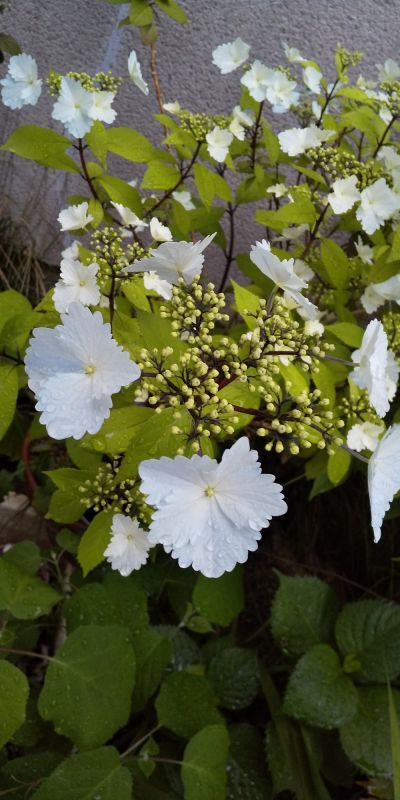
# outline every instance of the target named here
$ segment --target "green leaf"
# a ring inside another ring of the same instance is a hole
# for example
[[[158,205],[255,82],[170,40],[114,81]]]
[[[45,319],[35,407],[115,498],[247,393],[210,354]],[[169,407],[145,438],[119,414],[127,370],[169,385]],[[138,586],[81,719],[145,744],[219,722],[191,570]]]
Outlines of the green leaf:
[[[60,600],[60,595],[40,579],[24,572],[4,557],[0,559],[0,610],[7,610],[18,619],[35,619],[45,613]]]
[[[356,713],[358,700],[357,691],[352,682],[343,672],[338,655],[332,648],[324,644],[318,644],[313,647],[300,658],[291,674],[286,690],[283,707],[285,713],[310,725],[328,729],[338,728],[350,721]]]
[[[99,120],[95,120],[90,130],[85,137],[86,141],[95,157],[97,158],[103,167],[105,167],[107,154],[107,132],[104,125]]]
[[[389,712],[390,724],[390,734],[392,758],[393,770],[393,780],[394,800],[400,800],[400,729],[399,716],[397,712],[392,689],[389,682],[387,683],[388,696]]]
[[[291,224],[307,224],[311,225],[316,221],[317,215],[316,210],[312,202],[306,198],[302,198],[301,200],[289,203],[283,206],[277,211],[266,211],[262,210],[256,211],[255,217],[256,221],[264,225],[269,226],[279,231]]]
[[[0,660],[0,667],[0,747],[7,743],[13,735],[21,726],[25,720],[26,712],[26,708],[29,692],[29,687],[28,682],[23,672],[8,661]]]
[[[11,790],[8,796],[14,800],[27,800],[27,789],[33,785],[38,785],[46,778],[62,759],[62,755],[44,750],[44,751],[27,754],[7,761],[2,767],[0,771],[1,778],[0,783],[2,788]],[[29,799],[31,800],[32,794]]]
[[[336,624],[335,632],[337,644],[343,656],[349,657],[359,663],[359,669],[356,673],[357,678],[364,682],[386,683],[386,681],[395,679],[400,673],[400,605],[370,598],[357,601],[346,605],[339,614]]]
[[[17,291],[11,289],[0,292],[0,331],[1,333],[6,323],[15,316],[21,314],[29,314],[32,309],[31,305],[28,299]]]
[[[328,477],[331,483],[336,486],[345,479],[350,469],[352,458],[349,452],[340,448],[338,448],[334,453],[329,455],[328,459],[327,470]]]
[[[137,474],[138,467],[141,461],[151,458],[159,458],[164,455],[172,457],[176,455],[176,450],[180,443],[185,443],[184,435],[180,436],[171,432],[171,428],[177,423],[174,415],[177,409],[171,408],[164,408],[160,414],[155,414],[141,425],[135,428],[134,435],[118,473],[119,479],[132,478]],[[180,407],[181,417],[179,421],[179,426],[184,433],[190,431],[192,420],[187,409]]]
[[[64,490],[58,489],[51,496],[49,508],[46,517],[60,523],[72,523],[80,519],[84,511],[84,507],[80,501],[80,496],[75,489]]]
[[[43,688],[39,698],[39,712],[46,721],[51,721],[58,733],[69,738],[82,750],[98,747],[113,736],[116,731],[126,723],[129,717],[131,697],[135,678],[135,661],[127,630],[120,626],[91,626],[81,626],[70,634],[48,667]]]
[[[348,281],[349,273],[349,262],[347,257],[342,248],[336,242],[331,239],[321,239],[321,257],[331,285],[340,289],[345,287]]]
[[[315,385],[321,392],[322,398],[328,399],[331,407],[334,407],[336,396],[334,376],[329,366],[321,359],[318,365],[318,369],[312,370],[312,378]]]
[[[331,333],[348,346],[358,348],[360,347],[364,331],[362,328],[352,323],[344,322],[338,322],[330,325],[326,326],[326,331]]]
[[[121,765],[118,751],[112,747],[102,747],[91,752],[75,754],[61,763],[32,796],[32,800],[96,800],[131,800],[132,794],[132,778],[129,770]]]
[[[264,753],[263,742],[256,727],[245,723],[229,726],[229,737],[230,743],[229,752],[227,797],[233,800],[270,800],[272,796],[271,784],[264,763]]]
[[[93,569],[104,560],[104,552],[107,547],[111,537],[111,525],[114,511],[102,511],[93,518],[80,540],[78,550],[78,560],[82,568],[84,577]]]
[[[193,593],[193,603],[195,607],[208,621],[218,625],[227,626],[237,617],[244,607],[243,571],[241,567],[237,566],[232,572],[226,573],[217,579],[211,579],[199,574]]]
[[[226,783],[226,768],[228,756],[229,740],[226,728],[222,725],[210,725],[202,729],[190,740],[185,749],[181,771],[181,775],[184,788],[184,800],[224,800]]]
[[[142,208],[138,191],[126,182],[117,177],[111,176],[102,176],[97,179],[98,182],[106,192],[109,198],[114,202],[119,203],[131,209],[140,217],[142,213]]]
[[[279,139],[272,129],[270,125],[265,118],[262,121],[263,143],[267,151],[268,157],[271,165],[275,166],[279,159],[280,151]]]
[[[186,14],[180,5],[174,0],[155,0],[160,9],[177,22],[181,24],[184,24],[188,22],[188,19]]]
[[[255,699],[259,690],[259,675],[256,652],[237,647],[227,647],[216,655],[210,662],[208,677],[219,700],[220,704],[225,708],[232,710],[247,708]]]
[[[117,609],[105,587],[102,584],[96,583],[85,584],[68,599],[64,606],[64,614],[69,632],[83,625],[109,625],[118,624],[120,621]]]
[[[157,161],[151,161],[144,175],[141,185],[143,189],[159,189],[168,190],[172,189],[179,184],[181,176],[177,169],[164,163]]]
[[[34,542],[27,540],[15,543],[10,550],[3,554],[3,558],[5,561],[13,564],[24,572],[30,575],[34,575],[40,567],[43,560],[41,556],[39,547]]]
[[[145,407],[137,406],[128,406],[130,407],[113,408],[108,419],[107,418],[98,432],[92,435],[87,434],[84,438],[83,442],[91,447],[96,451],[110,455],[116,455],[125,451],[134,437],[136,427],[141,425],[149,419],[155,416],[153,410]]]
[[[160,683],[166,667],[170,661],[172,652],[172,648],[170,640],[152,627],[143,631],[133,638],[133,644],[137,668],[137,677],[133,695],[133,709],[135,712],[142,709],[148,700],[156,691]]]
[[[334,592],[327,584],[315,577],[288,577],[280,574],[280,585],[275,595],[271,612],[271,625],[273,637],[282,650],[290,656],[295,658],[303,654],[313,645],[324,642],[328,643],[332,640],[334,624],[338,609],[338,601]]]
[[[7,431],[13,419],[15,413],[18,393],[18,371],[16,366],[9,362],[0,363],[0,439],[2,439]]]
[[[148,0],[130,0],[131,4],[129,14],[129,19],[130,23],[139,26],[143,26],[150,25],[153,20],[153,12],[151,8],[148,3]]]
[[[393,771],[391,749],[391,736],[387,688],[383,686],[362,687],[358,690],[359,700],[358,710],[353,720],[343,727],[340,732],[341,743],[348,758],[360,769],[367,774],[378,777],[390,776]],[[392,697],[397,716],[400,714],[400,694],[398,690],[392,689]]]
[[[235,305],[237,310],[243,318],[248,328],[251,330],[256,326],[256,320],[255,315],[259,312],[260,308],[259,296],[248,290],[250,289],[241,286],[232,280],[232,284],[234,291]]]
[[[223,177],[201,164],[197,163],[193,167],[195,183],[200,197],[206,207],[210,207],[215,195],[216,195],[227,202],[231,202],[232,196],[230,188],[227,182]]]
[[[121,576],[118,572],[111,571],[107,573],[104,581],[104,585],[110,597],[112,602],[117,608],[119,622],[127,628],[132,636],[139,634],[149,626],[149,619],[147,607],[147,597],[144,591],[139,584],[139,573],[132,574],[128,577]]]
[[[173,672],[165,679],[155,702],[159,724],[167,728],[183,738],[190,738],[205,726],[221,723],[221,718],[216,706],[216,700],[211,687],[208,681],[204,677],[186,672]]]
[[[20,46],[14,37],[10,35],[0,31],[0,50],[5,52],[11,55],[16,55],[21,54],[21,50]]]
[[[130,161],[137,163],[146,163],[151,159],[154,151],[153,145],[144,135],[128,127],[111,127],[106,129],[107,139],[107,149],[112,152]]]
[[[0,148],[0,150],[11,152],[19,156],[36,162],[44,166],[79,173],[79,167],[75,161],[65,154],[65,150],[71,146],[71,140],[54,131],[46,128],[33,125],[25,125],[15,129],[5,143]]]

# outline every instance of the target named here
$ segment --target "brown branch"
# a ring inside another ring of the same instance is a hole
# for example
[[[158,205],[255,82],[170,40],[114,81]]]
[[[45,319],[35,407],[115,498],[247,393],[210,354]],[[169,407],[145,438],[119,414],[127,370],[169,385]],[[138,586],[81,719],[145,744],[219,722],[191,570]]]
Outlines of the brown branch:
[[[202,142],[197,142],[196,148],[190,161],[188,165],[181,175],[179,181],[160,198],[145,214],[145,218],[153,214],[155,210],[161,206],[179,187],[185,180],[188,176],[192,167],[196,160],[200,150]]]
[[[92,194],[95,200],[99,201],[99,197],[92,180],[88,172],[85,158],[84,153],[86,146],[81,138],[78,138],[78,146],[75,146],[78,151],[83,174],[82,176],[87,183]]]
[[[385,129],[381,137],[378,142],[376,147],[372,155],[372,158],[376,157],[376,156],[384,142],[389,131],[397,118],[395,114],[392,118]]]
[[[154,42],[150,44],[150,64],[151,74],[154,86],[158,104],[160,112],[163,113],[164,111],[164,102],[159,79],[157,68],[156,59],[156,47]]]
[[[264,101],[261,100],[255,124],[252,138],[251,143],[251,166],[253,171],[254,171],[256,155],[257,144],[257,140],[258,132],[262,115]]]
[[[231,265],[234,260],[234,255],[233,255],[235,240],[235,233],[234,214],[237,208],[230,203],[228,203],[229,226],[230,232],[230,238],[228,251],[226,253],[226,265],[218,291],[222,292],[228,277]]]

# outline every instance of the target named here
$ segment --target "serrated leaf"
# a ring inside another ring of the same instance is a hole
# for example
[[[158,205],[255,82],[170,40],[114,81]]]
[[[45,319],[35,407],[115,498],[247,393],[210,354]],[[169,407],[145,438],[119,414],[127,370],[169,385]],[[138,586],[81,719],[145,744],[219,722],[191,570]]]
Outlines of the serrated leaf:
[[[313,647],[300,658],[296,665],[287,685],[283,706],[283,712],[310,725],[328,729],[338,728],[348,723],[355,716],[358,701],[357,692],[352,682],[343,672],[338,655],[329,645],[319,644]]]
[[[7,610],[18,619],[35,619],[45,613],[60,600],[60,595],[40,579],[24,572],[15,565],[3,557],[0,561],[0,610]]]
[[[255,700],[259,690],[259,675],[256,652],[237,647],[228,647],[216,655],[211,661],[209,666],[208,677],[221,706],[231,710],[246,708]]]
[[[151,161],[144,175],[141,185],[143,189],[158,189],[169,190],[178,185],[181,177],[179,171],[174,167],[158,161]]]
[[[85,584],[73,594],[71,598],[67,600],[64,606],[64,614],[67,625],[67,630],[70,632],[83,625],[111,625],[120,623],[117,609],[105,587],[102,584],[94,583]]]
[[[243,723],[230,726],[228,731],[230,744],[229,750],[227,800],[270,800],[272,796],[271,784],[264,763],[264,752],[263,743],[257,729],[251,725]]]
[[[349,452],[340,448],[338,448],[335,452],[328,457],[327,470],[328,477],[331,483],[336,486],[344,480],[348,473],[352,462],[352,458]]]
[[[226,784],[226,768],[228,756],[229,740],[226,728],[222,725],[209,725],[195,735],[185,748],[181,773],[184,790],[184,800],[224,800]]]
[[[18,393],[18,371],[16,366],[9,362],[4,362],[0,364],[0,439],[2,439],[10,426],[15,413]]]
[[[363,335],[363,329],[353,323],[343,322],[339,322],[326,326],[326,331],[334,334],[339,340],[352,347],[358,348],[360,347]]]
[[[71,141],[64,136],[52,130],[34,125],[25,125],[15,129],[4,144],[0,148],[0,150],[11,152],[19,156],[36,162],[44,166],[79,173],[79,168],[77,163],[71,158],[65,154],[65,150],[71,146]]]
[[[46,721],[52,722],[57,732],[69,738],[82,750],[98,747],[112,737],[115,732],[126,723],[129,717],[131,697],[135,678],[135,660],[127,629],[120,626],[103,626],[87,625],[74,630],[56,653],[48,668],[38,704],[39,712]]]
[[[221,717],[216,707],[216,699],[209,683],[204,677],[186,672],[172,673],[164,680],[155,703],[159,724],[166,727],[177,735],[186,738],[192,737],[205,726],[220,723]]]
[[[134,711],[142,710],[149,698],[154,694],[160,683],[166,667],[171,659],[172,648],[170,640],[152,627],[143,631],[133,638],[133,644],[137,668],[137,677],[133,695],[133,699],[132,703]]]
[[[150,141],[142,134],[128,127],[111,127],[106,130],[107,138],[107,149],[112,152],[130,161],[137,163],[145,163],[150,160],[154,152],[154,148]]]
[[[349,262],[347,257],[342,248],[334,241],[330,239],[321,239],[321,257],[331,285],[340,289],[345,287],[348,281],[349,273]]]
[[[193,603],[195,607],[208,621],[218,625],[227,626],[236,618],[243,608],[244,604],[243,575],[242,568],[238,565],[232,572],[226,573],[218,579],[211,579],[199,574],[193,593]]]
[[[387,680],[392,680],[400,674],[400,605],[370,598],[349,603],[343,608],[338,617],[335,629],[336,641],[343,656],[350,656],[359,662],[360,669],[354,673],[358,680],[365,682],[386,683]]]
[[[180,5],[174,0],[155,0],[160,9],[177,22],[181,24],[185,24],[188,20],[187,16],[185,12]]]
[[[230,188],[228,184],[224,178],[206,167],[203,164],[197,163],[193,167],[195,183],[200,197],[202,201],[206,206],[210,207],[215,195],[228,202],[232,201],[232,196]]]
[[[79,753],[73,755],[59,765],[32,796],[32,800],[97,800],[131,800],[132,794],[132,778],[128,769],[122,766],[118,751],[111,747],[103,747],[88,753]]]
[[[104,560],[104,552],[108,545],[111,535],[111,527],[113,515],[113,511],[102,511],[94,517],[85,531],[79,543],[78,552],[78,560],[85,576],[93,569]]]
[[[289,577],[280,575],[280,585],[275,595],[271,612],[271,626],[274,639],[284,652],[295,658],[301,655],[314,645],[320,643],[329,643],[333,637],[333,629],[338,610],[338,601],[334,592],[327,584],[315,577]]]
[[[0,747],[7,743],[24,722],[26,713],[26,708],[29,692],[29,685],[24,673],[8,661],[0,660]]]
[[[348,758],[360,769],[367,774],[378,777],[390,776],[393,769],[391,751],[389,709],[387,687],[371,686],[358,689],[359,702],[357,713],[351,722],[342,728],[340,732],[341,743]],[[398,690],[392,688],[392,699],[398,716],[400,713],[400,694]]]
[[[129,19],[130,23],[141,27],[142,26],[150,25],[153,20],[153,13],[152,9],[149,5],[147,0],[130,0],[131,6],[130,4]]]
[[[139,573],[134,573],[127,577],[123,577],[117,572],[113,571],[109,571],[104,580],[104,586],[106,590],[117,610],[119,622],[130,632],[131,636],[135,636],[147,628],[149,624],[149,617],[147,607],[147,597],[145,592],[138,583],[139,579]]]

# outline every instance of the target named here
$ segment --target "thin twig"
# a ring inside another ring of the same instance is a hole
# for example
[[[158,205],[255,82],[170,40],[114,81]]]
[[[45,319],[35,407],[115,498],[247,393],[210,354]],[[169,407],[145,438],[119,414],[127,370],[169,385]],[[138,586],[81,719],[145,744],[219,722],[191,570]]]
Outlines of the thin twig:
[[[261,101],[259,107],[257,117],[255,123],[253,134],[251,142],[251,167],[254,172],[256,156],[257,142],[258,132],[262,115],[264,101]]]
[[[186,169],[182,173],[178,182],[161,197],[145,214],[145,218],[151,216],[157,208],[159,208],[179,187],[185,180],[188,176],[196,160],[200,150],[202,142],[197,142],[196,148],[190,161]]]
[[[231,265],[234,260],[234,255],[235,233],[234,214],[236,210],[236,206],[233,206],[232,203],[228,203],[229,227],[230,233],[229,246],[228,250],[226,254],[226,265],[218,291],[222,292],[228,277]]]

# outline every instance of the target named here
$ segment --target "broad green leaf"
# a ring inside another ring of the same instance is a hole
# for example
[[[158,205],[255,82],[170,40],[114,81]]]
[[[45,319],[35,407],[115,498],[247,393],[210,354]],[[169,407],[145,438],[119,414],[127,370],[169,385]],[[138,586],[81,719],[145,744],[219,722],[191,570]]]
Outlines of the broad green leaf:
[[[338,447],[335,452],[328,457],[327,471],[328,477],[331,483],[336,486],[344,480],[348,473],[351,465],[352,458],[349,452]]]
[[[95,470],[81,470],[67,467],[53,470],[48,470],[45,474],[50,478],[57,488],[66,491],[73,490],[78,491],[80,486],[84,484],[87,481],[93,481],[95,474]]]
[[[394,800],[400,800],[400,730],[399,715],[395,703],[392,690],[389,681],[387,685],[388,695],[390,725],[390,734],[393,770],[393,780]]]
[[[176,0],[155,0],[160,9],[177,22],[181,24],[187,23],[188,19],[186,14],[180,5]]]
[[[338,617],[335,630],[336,640],[342,655],[359,665],[359,669],[355,671],[355,677],[363,682],[387,683],[385,681],[395,679],[400,673],[400,608],[398,604],[367,598],[345,605]]]
[[[163,682],[155,703],[159,724],[167,728],[183,738],[190,738],[207,725],[217,724],[221,722],[221,717],[216,707],[216,700],[209,682],[202,676],[185,672],[173,672]]]
[[[254,329],[256,325],[256,316],[260,309],[259,296],[248,290],[248,288],[241,286],[232,280],[232,284],[234,291],[235,305],[237,310],[243,318],[247,326],[250,330]]]
[[[130,4],[129,19],[130,23],[139,26],[144,26],[151,25],[153,18],[153,13],[152,9],[147,0],[130,0],[131,6]]]
[[[64,614],[67,625],[67,630],[70,632],[83,625],[109,625],[118,624],[120,621],[117,609],[105,587],[102,584],[94,583],[85,584],[72,595],[64,605]]]
[[[293,364],[289,364],[287,365],[280,365],[280,372],[285,382],[286,389],[292,397],[296,397],[305,391],[308,392],[309,388],[309,381],[307,373],[305,373],[299,368]]]
[[[91,435],[87,434],[83,441],[96,451],[110,455],[115,455],[126,450],[135,435],[135,428],[141,425],[154,416],[154,410],[136,405],[112,409],[109,417],[103,424],[98,433]]]
[[[348,259],[342,248],[336,242],[331,239],[321,239],[321,257],[331,285],[340,289],[345,287],[348,281],[349,273],[349,264]]]
[[[4,746],[21,726],[25,720],[26,708],[29,692],[29,685],[24,673],[11,663],[5,660],[0,660],[0,747]]]
[[[78,559],[85,576],[93,569],[104,560],[104,552],[107,547],[111,537],[111,526],[113,515],[113,511],[102,511],[95,516],[88,526],[79,542],[78,553]]]
[[[144,175],[141,185],[143,189],[158,189],[169,190],[174,188],[179,183],[181,176],[177,169],[164,163],[157,161],[151,161]]]
[[[321,397],[329,400],[331,409],[335,404],[336,394],[334,377],[329,365],[327,365],[321,358],[317,369],[312,370],[312,378],[315,385],[321,392]]]
[[[226,770],[229,746],[229,740],[226,728],[222,725],[215,724],[205,727],[194,736],[187,745],[184,752],[181,774],[184,790],[184,800],[223,800],[226,796],[225,792],[227,775]]]
[[[276,211],[266,211],[262,210],[256,211],[255,217],[256,221],[264,225],[269,226],[279,231],[291,224],[307,224],[311,225],[316,221],[317,215],[316,209],[311,201],[306,198],[284,205]]]
[[[191,429],[192,420],[185,406],[180,411],[179,427],[185,433],[177,435],[171,432],[172,427],[178,424],[175,417],[176,409],[172,408],[166,408],[159,414],[154,414],[143,424],[135,427],[134,434],[118,473],[119,480],[135,477],[141,461],[151,458],[159,458],[163,455],[173,457],[181,443],[186,444],[185,434]]]
[[[274,639],[284,652],[295,658],[301,655],[314,645],[320,643],[328,643],[332,640],[334,624],[338,609],[338,601],[334,592],[327,584],[315,577],[288,577],[280,574],[280,584],[274,598],[271,613],[271,626]]]
[[[49,508],[46,517],[60,523],[72,523],[80,519],[86,509],[80,500],[80,494],[74,489],[65,490],[57,489],[51,496]]]
[[[92,469],[99,465],[101,461],[101,455],[89,449],[89,447],[82,446],[83,443],[69,437],[65,442],[68,455],[73,464],[80,469]]]
[[[72,632],[56,653],[47,670],[44,685],[39,698],[39,712],[46,721],[52,722],[58,733],[69,738],[82,750],[98,747],[112,737],[115,732],[126,723],[129,717],[131,697],[135,678],[135,661],[127,630],[120,626],[90,626],[83,626]]]
[[[15,129],[7,140],[0,148],[2,150],[11,152],[19,156],[36,162],[44,166],[79,173],[79,166],[73,159],[65,154],[65,150],[70,147],[72,143],[69,139],[54,131],[46,128],[33,125],[25,125]]]
[[[246,708],[255,700],[259,690],[259,673],[256,655],[254,651],[236,647],[228,647],[219,653],[211,660],[208,673],[208,677],[212,685],[221,706],[231,710]]]
[[[5,52],[11,55],[16,55],[21,54],[21,50],[20,46],[14,37],[4,32],[0,32],[0,50]]]
[[[11,362],[0,362],[0,440],[5,435],[13,419],[15,413],[18,393],[18,371],[16,366]]]
[[[91,752],[74,754],[60,764],[49,777],[45,779],[38,789],[32,796],[32,800],[97,800],[131,800],[132,794],[132,778],[128,769],[122,766],[118,751],[112,747],[102,747]]]
[[[104,125],[99,120],[95,120],[89,132],[85,137],[86,141],[94,155],[100,162],[104,168],[105,167],[107,154],[107,132]]]
[[[13,317],[20,314],[29,314],[32,309],[31,305],[28,299],[18,292],[12,289],[11,289],[0,292],[0,332],[2,331],[7,321]]]
[[[393,772],[391,749],[391,735],[389,714],[388,693],[385,685],[358,688],[359,702],[357,714],[347,725],[343,726],[340,732],[341,743],[348,758],[365,773],[372,776],[381,777],[390,776]],[[392,698],[397,717],[400,713],[400,694],[398,690],[392,688]]]
[[[272,129],[270,125],[265,118],[262,121],[263,139],[263,143],[267,151],[268,157],[271,165],[275,166],[279,159],[280,151],[279,139]]]
[[[4,553],[3,558],[5,561],[13,564],[18,568],[29,575],[33,575],[37,572],[41,565],[43,560],[40,553],[40,549],[33,541],[26,540],[17,542],[8,551]]]
[[[97,179],[98,182],[106,192],[109,198],[114,202],[119,203],[131,209],[140,217],[143,213],[139,194],[137,190],[126,182],[117,177],[111,176],[102,176]],[[110,213],[114,214],[114,210]]]
[[[223,626],[227,626],[237,617],[244,607],[243,571],[239,564],[232,572],[226,573],[217,579],[211,579],[199,574],[193,593],[193,603],[195,607],[209,622]]]
[[[318,644],[313,647],[300,658],[290,676],[285,695],[283,709],[285,713],[310,725],[328,729],[338,728],[350,722],[356,713],[358,701],[357,691],[349,677],[343,672],[338,655],[331,647],[325,644]]]
[[[0,784],[2,788],[9,790],[9,797],[13,800],[27,800],[27,788],[33,784],[39,786],[44,779],[50,774],[62,759],[62,755],[57,753],[44,750],[39,752],[31,752],[22,756],[7,761],[0,769]],[[32,794],[29,799],[31,800]]]
[[[342,129],[345,128],[355,128],[365,134],[371,143],[375,145],[384,133],[386,125],[373,110],[365,106],[356,110],[343,113],[340,120]]]
[[[116,606],[118,615],[119,622],[127,629],[132,636],[136,636],[144,630],[148,628],[149,622],[149,617],[147,607],[147,597],[145,592],[139,582],[140,573],[133,573],[128,577],[124,577],[115,571],[109,571],[106,576],[104,581],[104,585],[111,599],[112,604]]]
[[[111,127],[106,130],[107,138],[107,149],[112,152],[130,161],[137,163],[146,163],[151,159],[154,149],[150,141],[142,134],[128,127]]]
[[[355,324],[347,322],[339,322],[326,326],[326,331],[331,333],[341,341],[351,347],[359,348],[360,347],[363,335],[363,329]]]
[[[34,619],[48,612],[50,608],[60,601],[60,595],[39,578],[31,575],[23,571],[10,561],[2,557],[0,561],[0,610],[7,610],[18,619]]]
[[[133,710],[137,711],[143,708],[150,697],[154,694],[160,683],[166,667],[171,659],[172,648],[170,640],[152,627],[143,631],[133,638],[133,644],[137,669],[137,677],[133,695]]]
[[[201,199],[206,206],[210,206],[213,200],[215,195],[228,202],[232,201],[232,196],[230,188],[228,184],[224,178],[198,162],[193,168],[195,183]]]
[[[229,752],[227,797],[237,800],[270,800],[272,796],[271,784],[265,765],[264,749],[262,739],[256,727],[245,723],[229,726]]]

